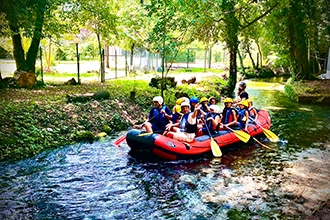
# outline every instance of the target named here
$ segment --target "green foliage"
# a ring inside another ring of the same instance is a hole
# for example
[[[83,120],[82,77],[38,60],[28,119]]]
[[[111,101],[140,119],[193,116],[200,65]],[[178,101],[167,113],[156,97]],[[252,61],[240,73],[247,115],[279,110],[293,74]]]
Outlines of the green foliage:
[[[81,132],[77,132],[76,139],[76,141],[80,142],[84,142],[84,141],[92,143],[95,139],[97,139],[92,132],[88,131],[79,131]]]
[[[296,100],[297,94],[299,94],[303,93],[302,91],[302,87],[298,86],[298,83],[294,83],[294,82],[291,77],[290,79],[288,79],[286,84],[285,85],[285,91],[288,97],[292,100]]]
[[[255,70],[252,68],[250,68],[246,69],[245,73],[247,74],[243,75],[246,77],[244,78],[270,78],[275,76],[275,74],[271,68],[269,67],[265,67],[265,66],[256,70]]]

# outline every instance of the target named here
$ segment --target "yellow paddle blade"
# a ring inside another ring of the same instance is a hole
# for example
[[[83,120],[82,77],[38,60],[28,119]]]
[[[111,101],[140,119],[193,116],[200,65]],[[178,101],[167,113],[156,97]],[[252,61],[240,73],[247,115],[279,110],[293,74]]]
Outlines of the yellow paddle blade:
[[[238,138],[242,141],[246,143],[248,142],[251,136],[249,134],[242,131],[236,130],[232,130],[237,138]]]
[[[210,141],[211,148],[213,155],[213,156],[217,157],[221,157],[222,156],[222,152],[221,152],[220,148],[213,138],[211,138],[211,143]]]
[[[271,131],[267,129],[263,128],[264,133],[267,138],[272,142],[277,142],[279,141],[279,137]]]

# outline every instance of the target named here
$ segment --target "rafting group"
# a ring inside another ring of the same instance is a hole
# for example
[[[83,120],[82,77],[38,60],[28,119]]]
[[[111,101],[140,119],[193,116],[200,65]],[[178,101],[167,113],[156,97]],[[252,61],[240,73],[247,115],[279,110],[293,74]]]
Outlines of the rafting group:
[[[239,83],[238,96],[234,101],[232,98],[225,98],[223,102],[225,106],[221,113],[220,108],[216,103],[216,99],[213,97],[210,98],[202,97],[200,101],[197,97],[188,98],[186,97],[182,97],[177,100],[172,112],[170,110],[167,106],[163,105],[163,98],[159,96],[153,97],[153,106],[149,113],[148,120],[138,127],[140,129],[145,128],[146,132],[151,133],[155,132],[180,141],[190,142],[197,136],[206,135],[210,133],[213,134],[218,131],[226,129],[242,129],[247,131],[248,123],[257,120],[258,114],[258,110],[253,106],[248,94],[245,90],[246,86],[244,82]]]
[[[237,98],[233,99],[228,97],[223,100],[224,106],[222,113],[214,97],[208,98],[203,96],[200,100],[196,97],[189,98],[183,97],[178,99],[172,111],[164,104],[162,96],[157,96],[153,98],[153,106],[150,111],[147,120],[135,129],[128,131],[126,138],[127,143],[132,150],[139,151],[149,151],[166,160],[181,159],[185,159],[198,156],[212,150],[213,156],[221,156],[220,147],[229,145],[239,141],[247,142],[251,137],[264,132],[268,138],[274,140],[275,135],[268,130],[271,124],[270,118],[267,111],[263,110],[259,110],[254,107],[249,95],[245,90],[246,86],[245,82],[239,82]]]

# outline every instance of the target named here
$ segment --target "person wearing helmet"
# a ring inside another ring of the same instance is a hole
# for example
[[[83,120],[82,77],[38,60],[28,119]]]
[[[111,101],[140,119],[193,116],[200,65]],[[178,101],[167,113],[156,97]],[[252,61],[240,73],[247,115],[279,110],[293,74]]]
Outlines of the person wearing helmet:
[[[191,109],[192,113],[195,109],[195,106],[199,103],[199,99],[198,98],[194,96],[194,98],[193,96],[190,100]]]
[[[166,126],[166,130],[163,134],[171,138],[182,141],[189,142],[193,141],[194,138],[197,131],[197,115],[200,109],[196,106],[195,110],[192,113],[190,110],[190,103],[188,102],[185,102],[181,103],[181,110],[183,114],[179,122],[175,123],[171,123]]]
[[[208,98],[204,97],[202,97],[200,101],[200,114],[198,118],[203,118],[209,111],[209,107]]]
[[[242,81],[242,82],[239,83],[238,88],[237,97],[234,102],[235,104],[235,105],[239,102],[243,100],[245,100],[249,99],[249,94],[245,91],[246,87],[246,83]]]
[[[150,132],[163,133],[165,130],[167,124],[168,124],[172,117],[172,115],[171,111],[167,106],[163,105],[163,99],[161,96],[157,96],[153,98],[153,102],[154,106],[151,109],[149,113],[147,121],[141,125],[137,127],[141,129],[143,126],[146,130],[146,132]]]
[[[232,107],[233,101],[233,99],[231,98],[227,98],[223,101],[225,106],[222,113],[221,122],[219,128],[220,129],[226,129],[227,126],[232,127],[230,126],[235,126],[237,123],[237,114],[236,110]]]
[[[237,122],[238,126],[246,131],[247,131],[248,126],[249,114],[248,106],[248,102],[247,100],[243,100],[238,103],[239,110],[238,108],[237,118]]]
[[[181,110],[181,105],[176,105],[173,107],[172,114],[172,120],[171,118],[172,123],[174,123],[178,122],[181,118],[182,115]]]
[[[202,133],[207,135],[209,130],[212,134],[216,133],[214,132],[220,129],[219,128],[221,120],[220,110],[219,106],[215,105],[210,105],[209,109],[211,111],[206,114],[204,123],[202,127]],[[205,127],[207,126],[208,128]]]

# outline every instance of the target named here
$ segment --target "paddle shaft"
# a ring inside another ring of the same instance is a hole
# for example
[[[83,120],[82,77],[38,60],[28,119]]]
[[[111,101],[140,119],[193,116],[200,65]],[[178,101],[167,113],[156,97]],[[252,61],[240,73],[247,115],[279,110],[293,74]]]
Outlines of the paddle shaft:
[[[256,138],[252,136],[253,139],[260,145],[266,148],[273,150],[273,149],[262,143],[257,139]]]
[[[126,136],[126,134],[123,135],[115,141],[113,143],[114,145],[119,146],[124,140],[125,142]]]

